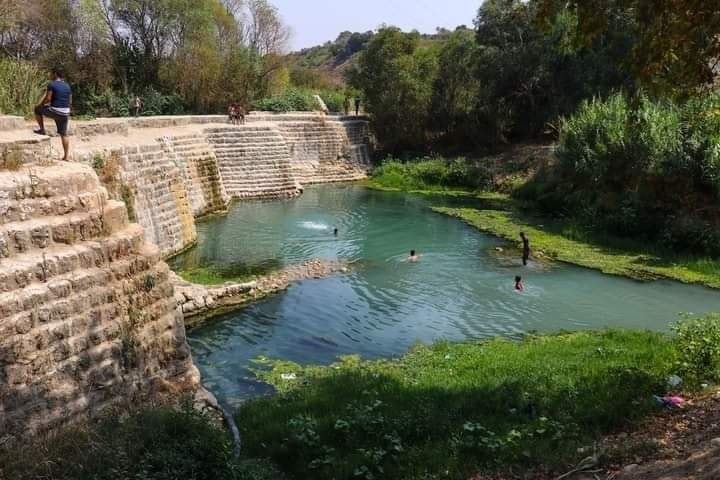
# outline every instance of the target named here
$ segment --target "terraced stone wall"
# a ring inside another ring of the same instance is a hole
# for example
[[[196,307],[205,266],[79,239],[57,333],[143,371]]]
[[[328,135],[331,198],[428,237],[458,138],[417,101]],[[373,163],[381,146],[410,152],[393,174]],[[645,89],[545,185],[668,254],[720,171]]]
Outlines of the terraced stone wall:
[[[97,147],[84,151],[82,158],[86,163],[97,164],[98,156],[106,162],[118,161],[118,172],[106,174],[98,170],[113,199],[126,201],[132,217],[144,228],[147,240],[159,246],[163,255],[169,256],[193,244],[197,237],[194,218],[225,209],[230,199],[277,198],[296,196],[306,184],[357,180],[365,177],[370,166],[371,140],[367,121],[363,119],[304,113],[281,114],[253,113],[247,117],[245,125],[229,125],[222,116],[153,117],[136,119],[110,119],[97,124],[79,124],[74,127],[81,144],[87,138]],[[122,148],[91,140],[103,135],[114,141],[124,139]],[[142,130],[153,129],[154,138]],[[129,146],[135,137],[139,144]]]
[[[103,177],[114,198],[124,201],[128,206],[132,220],[137,222],[144,228],[146,240],[158,246],[163,254],[167,256],[179,252],[196,241],[197,234],[190,196],[190,192],[196,193],[195,200],[200,202],[196,189],[202,189],[201,185],[191,180],[202,181],[198,178],[186,180],[196,163],[191,159],[186,159],[179,167],[160,142],[152,144],[133,147],[125,147],[111,151],[105,162],[119,161],[119,171],[117,175],[112,174]]]
[[[224,210],[229,202],[230,198],[221,179],[214,148],[209,143],[205,135],[199,134],[188,134],[184,135],[165,137],[160,139],[166,153],[179,169],[183,177],[188,196],[190,207],[194,216],[199,217],[214,212]]]
[[[167,265],[161,261],[159,249],[145,240],[142,227],[129,223],[125,204],[112,200],[90,167],[73,163],[58,163],[40,168],[24,167],[16,171],[0,170],[0,435],[43,432],[98,412],[116,404],[142,398],[157,389],[192,390],[198,385],[199,375],[192,363],[181,316],[177,311]]]
[[[272,198],[293,196],[298,194],[300,186],[293,175],[290,152],[288,145],[278,129],[268,124],[245,125],[213,128],[206,129],[207,140],[214,146],[222,182],[228,194],[235,198]]]

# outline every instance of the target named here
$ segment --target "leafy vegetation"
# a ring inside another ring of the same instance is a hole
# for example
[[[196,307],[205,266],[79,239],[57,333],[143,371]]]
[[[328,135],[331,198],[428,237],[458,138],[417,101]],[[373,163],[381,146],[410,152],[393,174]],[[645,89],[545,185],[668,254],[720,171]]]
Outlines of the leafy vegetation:
[[[0,57],[0,83],[3,87],[0,91],[0,113],[23,116],[27,116],[32,112],[32,108],[39,99],[47,79],[47,74],[41,71],[34,64],[22,60]]]
[[[607,331],[524,338],[520,341],[497,340],[464,344],[440,343],[430,347],[419,346],[399,360],[363,361],[351,356],[330,367],[303,367],[287,362],[268,362],[269,369],[259,372],[280,391],[275,397],[258,399],[242,405],[238,417],[250,456],[268,456],[293,478],[341,479],[348,478],[468,478],[480,468],[492,471],[539,464],[562,466],[583,455],[576,450],[591,445],[598,435],[640,419],[653,409],[652,395],[665,390],[665,378],[671,370],[674,356],[672,341],[658,333]]]
[[[372,180],[376,184],[385,188],[392,189],[416,191],[417,190],[456,190],[460,189],[471,190],[483,189],[491,185],[488,171],[470,164],[463,157],[450,160],[440,157],[420,159],[412,162],[404,163],[396,159],[388,158],[378,167],[374,170]]]
[[[436,212],[457,217],[479,229],[514,242],[519,242],[518,232],[523,231],[530,237],[536,255],[540,252],[548,258],[599,270],[605,273],[624,276],[641,280],[667,278],[688,283],[697,283],[720,289],[720,263],[712,258],[694,257],[679,257],[670,251],[656,250],[649,250],[647,244],[636,240],[622,239],[585,230],[576,224],[525,215],[515,210],[486,210],[471,208],[434,208]]]
[[[679,354],[676,369],[686,379],[696,385],[702,382],[717,382],[720,378],[720,314],[715,314],[702,318],[688,317],[677,323],[674,328],[676,336],[675,343]]]
[[[619,93],[606,99],[583,102],[577,113],[562,122],[556,167],[545,170],[519,192],[521,198],[535,202],[543,211],[554,213],[561,212],[586,224],[593,229],[664,244],[668,249],[711,256],[720,255],[720,232],[717,221],[720,210],[720,162],[716,143],[720,136],[720,95],[706,95],[681,104],[664,101],[653,101],[642,95],[631,101]]]
[[[637,25],[638,38],[631,47],[619,52],[616,61],[626,66],[641,82],[657,91],[684,97],[699,90],[703,90],[712,85],[717,74],[717,60],[720,56],[720,11],[714,3],[701,0],[682,0],[673,2],[650,0],[622,0],[616,1],[572,0],[568,2],[557,2],[553,0],[540,0],[539,18],[546,22],[559,12],[568,9],[577,12],[578,20],[573,31],[576,43],[587,43],[592,42],[615,27],[612,23],[613,18],[626,18]]]
[[[208,418],[188,406],[180,410],[162,407],[139,411],[126,415],[110,415],[95,424],[65,430],[56,437],[39,440],[10,449],[0,450],[0,477],[9,480],[34,480],[42,478],[61,480],[93,479],[100,480],[132,479],[172,480],[180,478],[195,479],[276,480],[282,477],[263,461],[238,462],[233,459],[231,442],[223,430],[214,426]]]
[[[283,54],[289,33],[276,8],[266,0],[250,0],[246,2],[227,0],[131,0],[84,1],[50,0],[45,2],[5,1],[0,6],[0,26],[3,33],[0,37],[0,78],[13,96],[12,105],[5,105],[4,90],[0,93],[0,109],[25,115],[31,111],[25,93],[31,90],[32,102],[36,102],[42,91],[37,72],[54,67],[62,68],[73,88],[75,115],[126,115],[130,97],[141,95],[147,113],[165,114],[189,111],[194,113],[225,112],[229,102],[238,101],[248,104],[254,99],[272,95],[285,87],[282,80],[289,74]]]
[[[560,116],[572,113],[581,100],[622,88],[633,90],[633,78],[614,60],[633,45],[635,28],[631,18],[620,16],[611,18],[612,27],[585,46],[573,42],[577,17],[571,9],[565,9],[553,15],[547,32],[537,23],[538,1],[488,0],[480,7],[474,30],[463,27],[437,36],[431,43],[415,32],[405,33],[391,27],[383,28],[371,39],[348,76],[351,85],[362,91],[381,147],[389,153],[398,155],[407,150],[423,152],[435,148],[457,148],[461,145],[465,150],[519,140],[543,138],[554,133],[554,126]]]

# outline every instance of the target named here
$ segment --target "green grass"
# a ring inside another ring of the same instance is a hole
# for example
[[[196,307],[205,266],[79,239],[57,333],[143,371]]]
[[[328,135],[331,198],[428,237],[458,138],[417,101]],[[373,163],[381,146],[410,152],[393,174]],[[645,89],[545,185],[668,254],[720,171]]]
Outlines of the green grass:
[[[185,280],[192,283],[209,286],[218,285],[229,282],[232,283],[241,283],[251,281],[257,278],[257,274],[247,273],[229,275],[223,272],[220,272],[210,267],[199,267],[191,269],[178,271],[178,275]]]
[[[720,262],[711,259],[682,257],[676,257],[665,252],[659,253],[642,249],[642,244],[635,240],[620,240],[607,237],[598,238],[562,222],[552,223],[548,220],[524,215],[514,210],[489,210],[469,208],[433,208],[436,212],[456,217],[485,232],[519,243],[519,232],[523,231],[529,236],[533,251],[542,253],[552,259],[585,267],[596,269],[608,274],[620,275],[641,280],[664,278],[705,285],[714,288],[720,288]]]
[[[188,408],[178,410],[162,407],[157,407],[122,415],[110,415],[98,422],[82,427],[69,428],[52,437],[39,439],[22,445],[0,450],[0,478],[8,480],[35,480],[39,479],[70,480],[86,479],[101,480],[136,479],[170,480],[183,479],[206,480],[277,480],[283,478],[267,462],[255,460],[242,462],[233,459],[231,443],[226,433],[204,416]]]
[[[189,282],[208,286],[219,285],[226,283],[241,283],[251,281],[268,274],[280,270],[281,266],[280,262],[276,260],[268,261],[261,264],[248,264],[237,262],[220,267],[215,265],[205,266],[188,266],[180,260],[172,261],[171,265],[179,276]]]
[[[405,163],[395,159],[388,158],[374,170],[370,182],[375,187],[392,190],[405,191],[428,191],[453,193],[462,195],[470,192],[484,189],[490,185],[491,177],[489,170],[467,161],[463,158],[449,159],[441,157],[428,157]]]
[[[268,362],[260,375],[279,389],[277,396],[255,400],[243,405],[237,417],[249,457],[269,457],[292,478],[337,479],[366,478],[421,479],[442,478],[465,479],[480,471],[492,471],[543,464],[563,468],[588,454],[579,454],[577,448],[591,445],[601,434],[634,422],[653,410],[652,394],[664,391],[664,379],[673,365],[674,351],[668,336],[649,332],[602,331],[527,338],[521,341],[494,340],[482,343],[448,344],[417,347],[399,360],[363,361],[351,356],[330,367],[302,366],[287,362]],[[283,380],[282,374],[295,373],[295,380]]]

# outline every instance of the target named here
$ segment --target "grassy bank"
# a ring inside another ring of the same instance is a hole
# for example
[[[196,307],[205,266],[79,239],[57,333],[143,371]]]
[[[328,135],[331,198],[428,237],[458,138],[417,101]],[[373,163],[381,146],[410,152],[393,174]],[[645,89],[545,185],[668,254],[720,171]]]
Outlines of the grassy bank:
[[[237,414],[249,456],[268,456],[292,478],[338,479],[365,478],[423,479],[446,478],[466,479],[479,470],[496,471],[541,464],[562,468],[587,454],[577,452],[603,433],[635,421],[654,409],[652,394],[664,392],[664,379],[671,370],[675,351],[669,338],[657,333],[608,331],[528,338],[519,342],[499,340],[473,344],[440,344],[430,347],[418,347],[399,360],[365,361],[350,357],[331,367],[305,367],[285,362],[272,363],[262,376],[278,388],[279,395],[246,403]]]
[[[506,239],[513,242],[519,242],[518,232],[523,231],[530,237],[532,247],[535,253],[541,252],[548,258],[585,267],[596,269],[609,274],[619,275],[642,280],[664,278],[676,280],[687,283],[696,283],[720,289],[720,262],[707,258],[677,257],[668,252],[660,252],[642,249],[644,245],[637,241],[609,237],[599,238],[563,222],[553,222],[549,220],[522,214],[514,210],[489,210],[469,208],[433,208],[437,212],[456,217],[483,231]]]

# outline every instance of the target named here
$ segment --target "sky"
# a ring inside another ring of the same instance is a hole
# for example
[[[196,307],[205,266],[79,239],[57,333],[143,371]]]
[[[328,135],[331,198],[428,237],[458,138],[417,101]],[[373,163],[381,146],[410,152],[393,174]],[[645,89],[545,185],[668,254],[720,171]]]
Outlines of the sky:
[[[463,24],[470,26],[482,1],[478,0],[270,0],[278,8],[283,20],[292,27],[291,49],[296,50],[321,44],[336,38],[340,32],[347,30],[362,32],[375,29],[384,23],[400,27],[404,30],[416,29],[423,33],[434,33],[437,26],[452,29]]]

